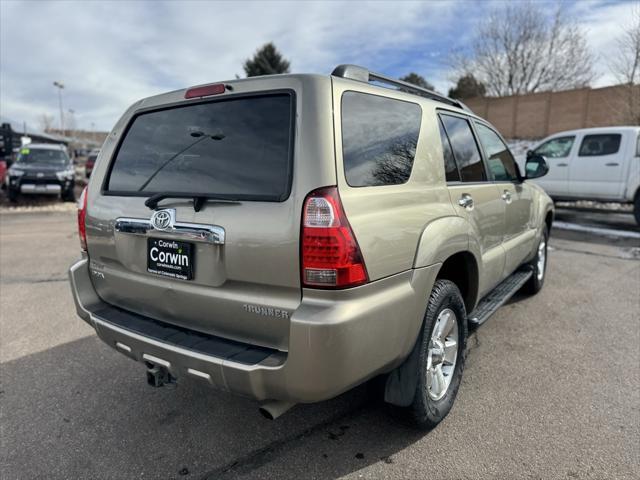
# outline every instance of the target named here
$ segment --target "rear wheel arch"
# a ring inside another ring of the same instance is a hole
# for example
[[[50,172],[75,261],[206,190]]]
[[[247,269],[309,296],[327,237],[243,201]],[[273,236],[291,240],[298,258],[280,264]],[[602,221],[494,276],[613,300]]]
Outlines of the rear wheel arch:
[[[474,255],[468,251],[459,251],[446,259],[442,264],[436,278],[453,282],[458,288],[464,300],[465,306],[467,313],[471,312],[475,306],[477,300],[479,285],[479,272],[478,263]]]
[[[436,219],[426,225],[420,237],[416,250],[414,261],[414,268],[418,268],[443,263],[448,258],[458,252],[469,249],[469,233],[471,227],[467,220],[461,217],[455,216],[444,216]]]

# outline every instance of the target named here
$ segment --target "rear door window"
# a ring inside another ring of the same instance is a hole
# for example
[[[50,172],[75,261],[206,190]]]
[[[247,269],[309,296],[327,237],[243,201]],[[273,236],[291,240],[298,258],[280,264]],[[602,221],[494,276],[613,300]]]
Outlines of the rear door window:
[[[461,178],[463,182],[475,182],[486,181],[487,178],[482,158],[469,123],[465,118],[449,115],[442,114],[441,118],[450,141],[451,145]]]
[[[289,196],[291,182],[294,97],[289,92],[229,99],[170,108],[137,115],[131,124],[113,162],[106,187],[110,193],[146,196],[163,192],[218,195],[244,200],[283,201]]]
[[[535,152],[548,158],[563,158],[568,156],[575,140],[575,136],[565,136],[552,139],[544,143],[535,149]]]
[[[440,136],[443,152],[445,170],[446,180],[448,182],[460,181],[460,175],[458,170],[450,143],[441,121],[439,118],[438,123]]]
[[[595,134],[593,135],[585,135],[582,141],[578,155],[581,157],[592,156],[600,156],[614,154],[619,151],[621,140],[621,134]]]
[[[356,92],[345,92],[342,97],[342,142],[345,176],[348,184],[353,187],[389,185],[406,183],[411,175],[420,129],[422,112],[421,107],[417,104],[384,97]]]
[[[476,122],[476,127],[479,139],[486,155],[488,164],[494,180],[499,181],[515,181],[519,180],[515,160],[507,146],[495,132],[483,124]]]

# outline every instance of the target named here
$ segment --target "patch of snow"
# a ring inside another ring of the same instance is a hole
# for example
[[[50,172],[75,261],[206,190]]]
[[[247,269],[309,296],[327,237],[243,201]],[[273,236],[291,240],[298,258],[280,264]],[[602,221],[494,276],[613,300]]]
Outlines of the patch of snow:
[[[640,239],[640,232],[635,232],[588,226],[559,221],[553,221],[553,228],[565,230],[590,233],[603,236],[616,238],[629,238]]]

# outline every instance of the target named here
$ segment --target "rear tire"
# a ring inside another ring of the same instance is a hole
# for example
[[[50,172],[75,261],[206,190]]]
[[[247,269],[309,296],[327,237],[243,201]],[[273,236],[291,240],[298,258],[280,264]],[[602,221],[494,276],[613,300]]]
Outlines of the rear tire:
[[[7,195],[10,202],[13,203],[17,202],[18,196],[18,191],[13,188],[9,187],[7,191]]]
[[[533,270],[533,274],[522,289],[527,293],[531,295],[537,294],[542,288],[546,277],[547,267],[547,262],[548,240],[549,234],[546,224],[543,228],[542,237],[538,245],[534,259],[529,264]]]
[[[640,225],[640,192],[639,190],[636,194],[634,201],[634,214],[635,220],[638,225]]]
[[[464,368],[466,344],[468,330],[464,301],[457,286],[449,280],[437,280],[430,296],[423,324],[423,329],[418,341],[419,352],[418,363],[418,380],[412,404],[409,408],[414,424],[423,429],[433,428],[446,417],[452,407],[460,385]]]

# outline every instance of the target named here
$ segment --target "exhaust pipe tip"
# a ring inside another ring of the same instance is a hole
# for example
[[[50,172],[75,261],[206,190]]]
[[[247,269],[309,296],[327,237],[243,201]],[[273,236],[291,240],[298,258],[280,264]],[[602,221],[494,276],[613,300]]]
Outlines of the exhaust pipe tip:
[[[270,420],[274,420],[279,417],[293,407],[295,403],[273,400],[271,400],[264,403],[259,407],[259,411],[263,417]]]

